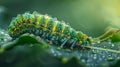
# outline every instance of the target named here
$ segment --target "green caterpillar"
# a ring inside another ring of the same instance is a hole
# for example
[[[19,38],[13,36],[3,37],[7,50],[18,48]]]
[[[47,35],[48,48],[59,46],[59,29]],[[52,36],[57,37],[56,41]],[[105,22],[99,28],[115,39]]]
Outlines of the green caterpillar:
[[[43,15],[36,12],[31,13],[33,14],[27,12],[23,14],[18,14],[17,17],[14,18],[11,22],[8,28],[8,32],[10,36],[14,39],[15,39],[21,35],[27,33],[33,34],[40,37],[46,41],[48,41],[50,43],[58,45],[62,48],[62,47],[66,47],[71,49],[76,48],[85,48],[85,47],[90,45],[91,43],[99,41],[103,41],[108,39],[114,35],[114,34],[118,32],[118,31],[109,36],[105,38],[103,38],[106,33],[103,35],[97,38],[93,38],[89,37],[85,34],[80,31],[77,31],[74,29],[69,25],[68,25],[63,21],[59,21],[55,18],[53,18],[47,15]]]

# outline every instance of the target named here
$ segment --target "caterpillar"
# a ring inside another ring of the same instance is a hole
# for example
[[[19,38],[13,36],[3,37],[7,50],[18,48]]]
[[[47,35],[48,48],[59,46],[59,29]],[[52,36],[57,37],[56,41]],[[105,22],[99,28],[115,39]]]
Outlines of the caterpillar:
[[[85,47],[90,45],[92,43],[98,41],[103,41],[108,39],[114,35],[114,34],[118,32],[118,31],[111,35],[105,38],[103,38],[106,33],[103,35],[97,38],[92,38],[88,36],[81,31],[77,31],[63,21],[60,21],[55,18],[52,18],[51,16],[39,14],[38,12],[35,12],[31,13],[27,12],[23,14],[18,14],[17,17],[13,18],[8,28],[8,32],[10,36],[14,39],[18,38],[21,35],[27,33],[33,34],[40,37],[49,43],[55,44],[61,47],[62,49],[63,47],[72,49],[79,48],[85,48]],[[101,39],[102,38],[104,39]]]

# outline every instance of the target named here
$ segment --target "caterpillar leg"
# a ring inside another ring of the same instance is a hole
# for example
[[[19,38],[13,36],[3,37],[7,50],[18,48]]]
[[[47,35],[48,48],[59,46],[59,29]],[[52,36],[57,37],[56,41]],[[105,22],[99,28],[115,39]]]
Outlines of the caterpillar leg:
[[[61,48],[65,45],[68,40],[68,38],[64,38],[64,42],[61,44],[60,48]]]
[[[52,37],[52,34],[51,33],[47,33],[46,36],[46,37],[49,41]]]
[[[54,44],[58,45],[60,41],[60,37],[57,35],[53,35],[51,39],[51,40],[53,43]]]
[[[54,43],[55,37],[54,35],[51,35],[50,42],[48,43],[52,45]]]
[[[75,45],[77,41],[78,40],[74,39],[70,48],[70,49],[74,49],[73,48]]]
[[[37,35],[38,37],[39,33],[39,30],[37,30],[39,29],[35,30],[35,35]]]
[[[41,37],[44,39],[45,39],[46,35],[46,33],[45,31]]]

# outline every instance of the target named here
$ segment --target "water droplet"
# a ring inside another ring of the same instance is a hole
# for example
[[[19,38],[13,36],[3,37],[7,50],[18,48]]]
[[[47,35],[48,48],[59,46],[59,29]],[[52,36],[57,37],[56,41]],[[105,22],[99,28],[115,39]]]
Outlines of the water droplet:
[[[85,62],[85,59],[80,60],[83,62]]]
[[[112,44],[112,47],[114,47],[114,44]]]

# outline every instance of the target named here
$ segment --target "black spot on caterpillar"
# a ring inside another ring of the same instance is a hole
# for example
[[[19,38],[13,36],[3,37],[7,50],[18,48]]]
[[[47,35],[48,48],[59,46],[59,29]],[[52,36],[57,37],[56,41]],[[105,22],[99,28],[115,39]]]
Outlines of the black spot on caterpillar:
[[[13,19],[10,24],[8,28],[9,35],[14,39],[15,39],[21,35],[27,33],[33,34],[40,37],[46,41],[46,40],[50,43],[58,45],[62,48],[62,47],[66,47],[71,49],[76,48],[82,48],[80,47],[84,48],[89,45],[91,44],[91,42],[99,41],[103,41],[109,39],[112,35],[108,37],[103,39],[104,40],[98,40],[101,38],[93,38],[89,37],[85,34],[80,31],[77,31],[74,29],[69,25],[68,25],[63,21],[59,21],[55,18],[53,18],[47,15],[43,15],[36,12],[31,13],[33,14],[27,12],[23,14],[18,14],[17,17],[13,18]]]

